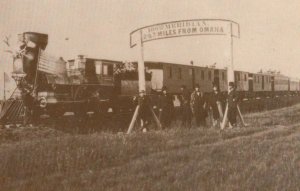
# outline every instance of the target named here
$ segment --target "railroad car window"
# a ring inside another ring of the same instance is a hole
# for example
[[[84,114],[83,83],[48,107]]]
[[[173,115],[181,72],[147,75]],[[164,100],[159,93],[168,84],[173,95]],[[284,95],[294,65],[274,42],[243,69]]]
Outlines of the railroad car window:
[[[108,68],[108,75],[112,76],[113,74],[113,65],[109,65]]]
[[[172,78],[172,67],[170,65],[169,70],[169,78]]]
[[[222,72],[222,80],[225,81],[225,72]]]
[[[111,65],[103,64],[103,75],[111,75],[109,76],[113,75],[113,66]]]
[[[100,70],[102,69],[101,66],[101,62],[95,61],[96,74],[99,74],[97,75],[101,74],[102,71]]]
[[[205,75],[203,70],[201,70],[201,79],[204,80],[205,78],[205,76],[203,75]]]
[[[208,71],[208,80],[211,80],[211,71]]]
[[[244,81],[247,81],[247,75],[245,73],[244,77]]]
[[[182,79],[182,72],[181,68],[178,68],[178,79]]]
[[[190,67],[189,71],[189,75],[192,76],[192,69]]]
[[[257,76],[258,84],[260,81],[260,76]]]
[[[108,73],[108,66],[107,65],[103,65],[103,75],[107,75]]]

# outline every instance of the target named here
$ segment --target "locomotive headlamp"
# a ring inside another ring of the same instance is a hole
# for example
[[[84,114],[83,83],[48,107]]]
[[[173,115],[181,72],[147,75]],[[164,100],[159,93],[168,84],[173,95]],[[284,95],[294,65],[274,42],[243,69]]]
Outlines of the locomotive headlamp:
[[[41,97],[39,101],[40,105],[41,108],[45,108],[47,104],[47,101],[45,97]]]

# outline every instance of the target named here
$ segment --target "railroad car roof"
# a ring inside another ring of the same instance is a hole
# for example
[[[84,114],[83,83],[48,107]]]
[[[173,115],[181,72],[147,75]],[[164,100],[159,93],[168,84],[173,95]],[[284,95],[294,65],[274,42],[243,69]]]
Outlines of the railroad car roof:
[[[118,63],[122,63],[122,61],[111,60],[107,59],[101,59],[95,58],[85,57],[85,59],[94,60],[99,61],[112,62]],[[67,61],[73,61],[76,59],[70,59]]]

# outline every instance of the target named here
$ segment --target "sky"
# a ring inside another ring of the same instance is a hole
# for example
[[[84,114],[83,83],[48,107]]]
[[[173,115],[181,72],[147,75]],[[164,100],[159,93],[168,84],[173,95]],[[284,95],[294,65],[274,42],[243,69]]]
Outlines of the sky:
[[[252,72],[257,72],[261,69],[265,71],[270,69],[279,71],[286,75],[300,78],[300,53],[300,13],[300,2],[295,0],[187,0],[62,0],[0,0],[0,73],[12,71],[12,57],[4,51],[8,48],[2,41],[6,36],[10,36],[10,43],[14,46],[17,40],[17,34],[27,31],[46,33],[49,35],[49,42],[46,51],[50,54],[67,59],[75,58],[79,54],[83,54],[89,57],[127,61],[137,60],[138,49],[129,47],[129,35],[131,31],[141,27],[163,22],[193,19],[230,19],[240,24],[240,38],[235,38],[233,43],[234,63],[235,69]],[[195,65],[210,65],[217,63],[217,68],[225,68],[227,56],[226,52],[230,47],[227,39],[221,36],[194,36],[188,37],[172,38],[145,43],[144,50],[145,60],[189,64],[192,59]],[[3,85],[0,85],[0,97],[2,97]],[[3,84],[3,75],[0,75],[0,84]]]

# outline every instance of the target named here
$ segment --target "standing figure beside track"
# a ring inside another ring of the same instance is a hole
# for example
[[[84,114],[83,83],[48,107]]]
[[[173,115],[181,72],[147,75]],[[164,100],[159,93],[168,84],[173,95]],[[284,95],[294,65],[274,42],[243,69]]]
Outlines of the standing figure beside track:
[[[160,113],[159,117],[162,127],[162,128],[166,128],[170,126],[172,120],[173,114],[174,109],[173,100],[172,96],[167,93],[167,88],[164,86],[162,89],[162,95],[160,95],[159,109]]]
[[[145,127],[146,128],[150,121],[150,119],[149,119],[151,115],[149,99],[146,97],[145,92],[143,89],[139,94],[139,96],[134,101],[141,107],[139,108],[138,121],[140,122],[140,126],[143,131]]]
[[[228,101],[228,119],[231,127],[235,127],[237,122],[238,121],[236,119],[238,110],[237,112],[238,97],[237,93],[235,89],[235,85],[234,82],[229,82],[229,89],[227,101]]]
[[[206,121],[207,113],[205,107],[206,109],[206,106],[207,102],[203,92],[200,92],[200,88],[198,84],[195,87],[195,89],[191,96],[191,100],[190,102],[192,111],[194,115],[196,122],[197,127],[203,126],[201,127],[206,127]]]
[[[209,102],[210,108],[212,112],[213,120],[213,127],[221,126],[220,125],[220,121],[222,120],[223,116],[223,97],[219,90],[220,89],[216,86],[213,87],[213,92],[211,97],[210,98]]]
[[[187,128],[191,128],[192,110],[191,112],[190,101],[191,95],[189,91],[185,88],[187,87],[183,85],[181,87],[181,93],[179,97],[180,105],[180,110],[182,122],[182,126]]]

